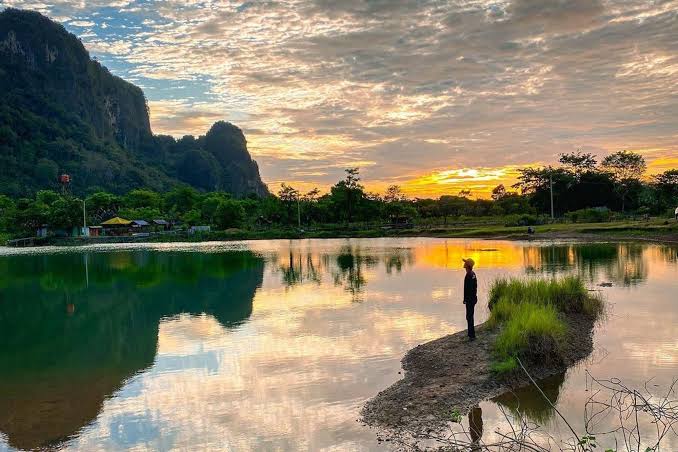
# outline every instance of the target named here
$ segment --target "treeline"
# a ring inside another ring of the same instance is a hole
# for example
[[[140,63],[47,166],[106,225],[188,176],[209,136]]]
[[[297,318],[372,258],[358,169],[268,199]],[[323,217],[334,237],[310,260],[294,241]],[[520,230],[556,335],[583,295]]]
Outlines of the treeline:
[[[639,214],[671,215],[678,202],[678,170],[674,169],[643,180],[646,165],[641,156],[630,152],[622,152],[606,157],[600,165],[592,155],[579,153],[561,155],[559,168],[522,168],[518,183],[508,189],[501,184],[495,188],[490,199],[471,199],[471,193],[464,191],[456,195],[448,195],[435,199],[408,199],[397,185],[390,186],[383,194],[369,193],[361,183],[358,168],[346,169],[346,176],[323,195],[316,189],[303,193],[284,183],[277,194],[261,197],[254,195],[238,199],[225,192],[201,192],[189,187],[181,187],[162,193],[146,189],[134,189],[122,196],[98,190],[82,199],[48,190],[39,191],[34,198],[13,199],[0,195],[0,229],[13,235],[34,234],[38,226],[47,225],[53,229],[66,229],[82,226],[84,200],[88,225],[96,225],[115,216],[133,220],[165,219],[185,226],[210,225],[217,229],[241,228],[306,227],[331,224],[341,225],[358,222],[408,224],[414,221],[447,223],[449,218],[472,217],[502,217],[506,226],[534,224],[545,219],[550,213],[550,198],[552,186],[555,214],[576,221],[604,221],[610,219],[613,211]]]
[[[640,154],[627,151],[621,151],[607,156],[599,163],[592,154],[579,152],[560,155],[560,167],[527,168],[520,170],[519,182],[513,186],[530,198],[530,204],[540,212],[549,212],[550,206],[551,186],[553,191],[555,215],[559,216],[565,213],[593,207],[605,207],[615,211],[662,215],[675,208],[678,202],[678,169],[672,169],[648,178],[644,178],[647,167],[646,162]]]

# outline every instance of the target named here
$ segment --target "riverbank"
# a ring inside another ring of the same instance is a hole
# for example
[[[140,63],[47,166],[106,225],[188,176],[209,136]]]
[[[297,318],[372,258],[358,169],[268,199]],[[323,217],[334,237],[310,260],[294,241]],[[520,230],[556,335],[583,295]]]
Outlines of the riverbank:
[[[379,428],[388,435],[416,435],[442,429],[453,419],[455,413],[464,414],[480,402],[529,385],[531,380],[522,367],[505,365],[520,360],[531,377],[537,380],[560,374],[589,355],[593,349],[593,331],[596,321],[602,310],[602,300],[597,296],[588,294],[581,281],[575,278],[566,278],[559,281],[496,281],[490,292],[491,317],[476,329],[477,339],[470,343],[465,330],[418,346],[408,352],[402,360],[403,378],[366,403],[361,413],[363,422],[370,426]]]
[[[319,227],[301,231],[297,229],[269,229],[255,230],[233,229],[222,231],[206,232],[190,235],[185,232],[132,237],[107,237],[89,238],[81,237],[40,239],[36,244],[41,245],[72,246],[105,243],[146,243],[224,241],[315,238],[363,238],[398,237],[474,238],[518,240],[552,240],[571,239],[596,241],[601,240],[639,240],[669,243],[678,243],[678,222],[662,219],[601,223],[558,223],[536,226],[533,233],[528,233],[527,227],[510,227],[494,224],[466,224],[443,226],[420,226],[408,228],[373,227],[363,227],[359,225],[327,228]]]

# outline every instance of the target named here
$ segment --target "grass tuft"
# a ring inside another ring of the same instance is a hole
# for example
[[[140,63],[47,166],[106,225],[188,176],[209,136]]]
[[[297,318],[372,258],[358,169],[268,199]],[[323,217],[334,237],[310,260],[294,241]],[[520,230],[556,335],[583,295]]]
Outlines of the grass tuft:
[[[530,355],[537,355],[547,359],[558,354],[558,349],[567,331],[567,326],[563,318],[565,314],[583,313],[594,316],[601,313],[603,305],[600,297],[591,295],[579,277],[568,276],[560,279],[527,279],[513,278],[496,280],[489,292],[490,317],[488,321],[492,327],[502,327],[494,345],[496,362],[492,365],[495,372],[504,373],[514,370],[517,365],[515,357]]]

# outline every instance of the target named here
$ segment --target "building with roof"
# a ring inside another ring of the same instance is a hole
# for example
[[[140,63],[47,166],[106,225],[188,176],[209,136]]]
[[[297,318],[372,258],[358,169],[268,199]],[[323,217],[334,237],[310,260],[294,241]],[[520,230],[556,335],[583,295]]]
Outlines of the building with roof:
[[[101,223],[104,233],[104,235],[111,236],[117,236],[130,235],[132,231],[133,222],[129,220],[119,217],[114,217],[110,219]]]

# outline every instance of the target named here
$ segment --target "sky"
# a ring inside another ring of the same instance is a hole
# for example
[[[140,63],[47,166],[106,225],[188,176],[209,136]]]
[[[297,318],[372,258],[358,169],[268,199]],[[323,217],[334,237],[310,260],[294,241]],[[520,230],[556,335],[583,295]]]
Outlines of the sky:
[[[149,103],[154,134],[203,135],[216,120],[227,120],[244,129],[250,152],[259,164],[262,177],[274,193],[283,181],[305,191],[316,186],[324,191],[343,176],[344,168],[359,167],[367,191],[382,192],[388,185],[397,184],[411,197],[436,196],[470,190],[473,196],[486,197],[495,185],[514,183],[518,168],[555,163],[560,153],[578,150],[602,156],[621,150],[639,151],[647,160],[650,174],[678,167],[678,0],[281,0],[243,1],[215,0],[55,0],[0,0],[0,5],[37,10],[58,21],[82,40],[89,52],[113,72],[143,88]]]

